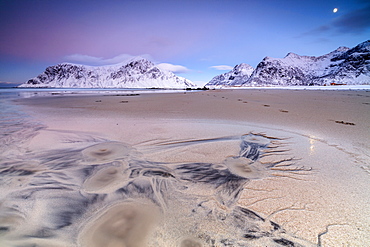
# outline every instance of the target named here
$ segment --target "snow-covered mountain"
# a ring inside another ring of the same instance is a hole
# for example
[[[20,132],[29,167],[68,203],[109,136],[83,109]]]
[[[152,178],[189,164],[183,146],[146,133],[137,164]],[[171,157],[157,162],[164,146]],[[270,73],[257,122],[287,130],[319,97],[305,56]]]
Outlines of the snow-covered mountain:
[[[238,65],[237,65],[229,72],[219,75],[215,77],[209,82],[208,82],[206,86],[224,86],[222,85],[229,86],[239,86],[243,84],[244,82],[248,80],[254,70],[254,68],[248,64],[242,63]]]
[[[285,58],[275,58],[265,57],[257,66],[249,78],[247,78],[242,82],[237,84],[241,86],[266,86],[273,85],[280,86],[303,85],[319,85],[342,84],[352,85],[359,84],[370,84],[370,39],[351,49],[346,47],[340,47],[334,51],[325,55],[317,57],[313,56],[302,56],[292,53],[287,54]],[[206,86],[218,85],[231,86],[228,82],[223,83],[222,77],[220,75],[213,78]]]
[[[40,87],[63,88],[183,88],[196,86],[192,82],[184,78],[177,76],[171,72],[161,70],[151,62],[143,58],[137,57],[127,63],[105,66],[90,66],[67,63],[58,64],[53,66],[47,67],[45,71],[36,77],[19,86],[20,87]]]

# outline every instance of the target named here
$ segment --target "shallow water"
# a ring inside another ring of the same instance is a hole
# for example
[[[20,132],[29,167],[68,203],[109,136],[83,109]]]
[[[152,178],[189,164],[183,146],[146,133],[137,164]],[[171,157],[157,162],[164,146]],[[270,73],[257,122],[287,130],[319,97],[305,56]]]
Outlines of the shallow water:
[[[248,189],[248,185],[255,181],[266,181],[270,178],[285,178],[299,180],[311,179],[312,169],[291,153],[295,143],[284,135],[270,135],[252,130],[235,135],[217,136],[211,138],[184,140],[152,140],[143,145],[131,145],[122,141],[109,140],[82,132],[74,132],[64,143],[63,148],[53,148],[32,152],[27,151],[27,143],[39,132],[47,128],[7,102],[13,95],[7,95],[1,99],[2,149],[0,160],[0,246],[7,246],[219,246],[316,246],[286,231],[283,226],[267,217],[263,217],[259,211],[240,203],[244,196],[256,192]],[[218,143],[227,146],[234,145],[239,151],[226,154],[222,162],[173,162],[147,158],[154,153],[169,152],[174,155],[180,150],[211,145]],[[65,132],[54,130],[54,135],[63,136]]]

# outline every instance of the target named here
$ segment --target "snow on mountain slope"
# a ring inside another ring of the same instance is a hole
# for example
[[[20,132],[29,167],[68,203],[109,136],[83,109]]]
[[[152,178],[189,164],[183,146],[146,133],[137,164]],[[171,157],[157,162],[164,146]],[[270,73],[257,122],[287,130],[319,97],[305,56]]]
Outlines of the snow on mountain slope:
[[[105,66],[90,66],[67,63],[58,64],[47,68],[43,73],[21,85],[18,87],[41,87],[64,88],[183,88],[196,86],[192,82],[184,78],[176,76],[171,72],[161,70],[148,60],[138,57],[127,63]]]
[[[219,75],[215,77],[209,82],[205,85],[208,86],[217,86],[221,85],[230,86],[238,86],[242,85],[245,81],[247,81],[254,70],[254,68],[247,64],[243,63],[242,63],[238,65],[237,65],[229,72]]]
[[[350,48],[341,47],[336,50],[328,54],[319,57],[309,56],[302,56],[292,53],[287,54],[287,56],[281,59],[268,57],[264,58],[262,62],[259,63],[256,69],[251,76],[250,80],[247,81],[242,85],[304,85],[315,84],[316,78],[328,73],[330,68],[331,60],[335,55],[340,54],[344,51],[348,50]]]
[[[346,51],[333,57],[331,60],[332,63],[329,65],[330,69],[330,73],[329,73],[318,80],[322,83],[332,83],[353,85],[358,84],[370,84],[370,40],[362,43],[353,48]]]
[[[340,47],[334,51],[325,55],[316,57],[314,56],[302,56],[292,53],[287,54],[285,58],[275,58],[265,57],[257,66],[249,78],[240,79],[244,82],[238,81],[237,85],[246,86],[268,86],[272,85],[277,86],[323,85],[338,84],[356,85],[363,84],[370,84],[370,39],[351,49],[346,47]],[[206,86],[214,85],[221,86],[233,86],[219,75],[213,78]],[[231,71],[225,74],[232,73]]]

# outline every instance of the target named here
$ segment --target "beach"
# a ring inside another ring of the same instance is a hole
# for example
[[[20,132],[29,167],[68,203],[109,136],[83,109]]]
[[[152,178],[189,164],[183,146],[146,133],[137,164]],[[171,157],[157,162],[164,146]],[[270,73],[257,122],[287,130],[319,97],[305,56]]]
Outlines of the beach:
[[[19,115],[21,128],[9,131],[1,158],[0,173],[3,177],[0,207],[0,244],[7,246],[272,246],[365,246],[370,243],[370,195],[368,191],[370,184],[370,90],[333,90],[225,89],[220,90],[149,93],[128,92],[77,94],[59,92],[41,97],[16,98],[12,102],[16,110],[28,116]]]

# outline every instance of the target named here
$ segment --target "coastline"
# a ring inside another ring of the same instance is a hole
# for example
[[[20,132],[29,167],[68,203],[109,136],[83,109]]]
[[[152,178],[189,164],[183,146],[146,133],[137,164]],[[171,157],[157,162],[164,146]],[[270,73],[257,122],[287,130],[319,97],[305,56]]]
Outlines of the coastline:
[[[254,211],[263,217],[279,224],[291,234],[322,246],[329,246],[365,244],[370,241],[366,233],[370,228],[370,223],[366,216],[370,214],[370,199],[365,188],[370,184],[369,175],[370,160],[367,154],[369,147],[370,93],[366,91],[304,91],[251,89],[245,90],[233,90],[229,89],[178,93],[127,95],[85,95],[41,97],[15,100],[17,104],[33,117],[47,126],[27,144],[27,151],[32,154],[52,149],[87,147],[93,143],[108,141],[127,143],[140,153],[143,159],[152,162],[172,163],[207,162],[225,165],[229,164],[228,157],[239,157],[240,137],[250,136],[259,142],[278,146],[276,150],[272,149],[271,155],[262,156],[257,163],[264,164],[285,160],[295,160],[286,166],[293,166],[295,171],[282,171],[282,167],[256,173],[256,178],[251,178],[240,193],[238,201],[233,207],[239,205]],[[174,224],[167,220],[168,225]],[[206,188],[196,188],[201,191]],[[209,229],[209,225],[202,228]]]
[[[295,91],[275,89],[271,90],[257,89],[235,90],[229,89],[227,90],[215,90],[195,92],[153,93],[136,95],[132,93],[112,95],[88,95],[84,96],[76,95],[65,100],[69,96],[57,95],[50,97],[38,97],[29,99],[27,105],[44,108],[44,112],[48,114],[48,119],[59,116],[53,112],[53,107],[65,109],[69,107],[69,112],[63,111],[71,117],[92,118],[100,118],[109,117],[115,119],[119,119],[115,112],[122,114],[126,117],[138,119],[172,119],[176,120],[192,119],[208,121],[239,122],[269,128],[295,132],[316,138],[326,140],[327,136],[337,141],[346,140],[356,140],[348,145],[348,149],[357,143],[370,149],[367,139],[369,133],[368,129],[370,119],[369,114],[370,97],[368,91],[309,91],[303,90]],[[53,99],[52,101],[45,103],[47,99]]]

